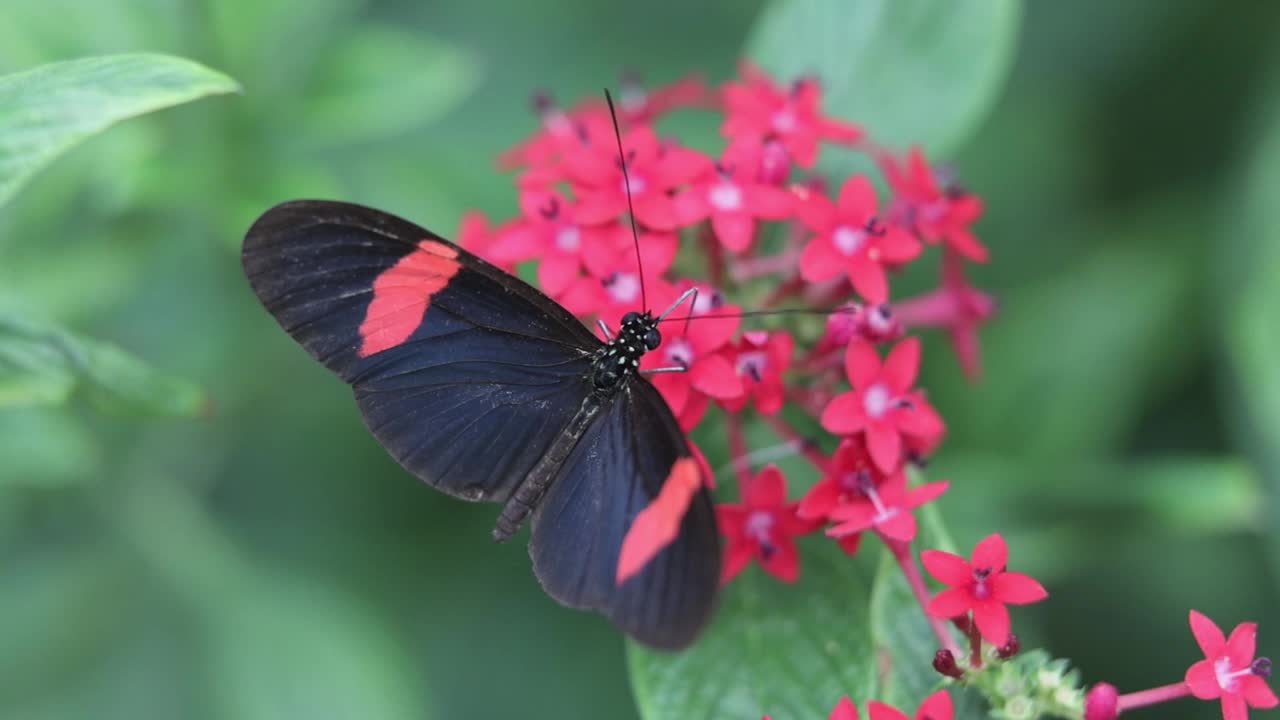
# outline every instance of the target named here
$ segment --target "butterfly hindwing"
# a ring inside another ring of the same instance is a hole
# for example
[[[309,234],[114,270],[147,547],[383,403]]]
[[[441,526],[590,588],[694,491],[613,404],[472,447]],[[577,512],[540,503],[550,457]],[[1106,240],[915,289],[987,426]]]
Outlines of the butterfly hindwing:
[[[580,405],[592,350],[601,344],[575,317],[527,284],[418,226],[379,211],[346,203],[300,201],[282,204],[264,214],[249,231],[243,250],[243,265],[256,294],[287,332],[320,361],[352,385],[366,424],[385,448],[409,471],[441,491],[470,500],[504,501],[568,423]]]
[[[720,545],[712,501],[705,487],[698,488],[683,516],[677,536],[635,575],[619,585],[616,581],[621,544],[637,514],[655,499],[679,462],[694,468],[701,486],[701,476],[683,433],[659,393],[646,381],[638,380],[612,398],[575,448],[534,514],[529,549],[537,576],[548,594],[566,605],[599,611],[634,638],[654,647],[681,648],[691,643],[715,609],[720,570]]]

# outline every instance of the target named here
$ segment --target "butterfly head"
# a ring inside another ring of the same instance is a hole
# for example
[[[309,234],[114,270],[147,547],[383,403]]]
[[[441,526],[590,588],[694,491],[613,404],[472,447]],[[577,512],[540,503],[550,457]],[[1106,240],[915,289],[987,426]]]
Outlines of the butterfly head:
[[[657,349],[663,340],[657,326],[657,321],[649,310],[642,313],[629,312],[624,316],[617,335],[598,351],[593,363],[593,383],[598,390],[611,391],[619,387],[624,380],[638,372],[640,360],[646,352]]]

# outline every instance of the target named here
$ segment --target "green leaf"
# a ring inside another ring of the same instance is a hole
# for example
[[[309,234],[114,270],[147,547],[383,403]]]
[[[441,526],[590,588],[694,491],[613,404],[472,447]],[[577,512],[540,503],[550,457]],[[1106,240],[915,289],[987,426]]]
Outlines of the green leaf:
[[[795,585],[784,584],[753,566],[725,587],[723,603],[713,623],[693,647],[680,653],[656,652],[629,641],[628,652],[634,694],[642,717],[648,720],[699,718],[758,718],[768,713],[781,718],[825,717],[841,696],[868,697],[875,686],[876,660],[868,630],[869,579],[861,567],[826,538],[812,537],[801,540],[801,577]]]
[[[308,96],[305,108],[295,123],[298,143],[339,144],[369,141],[409,130],[432,122],[457,108],[475,88],[480,75],[473,59],[458,48],[419,33],[394,28],[373,26],[365,27],[346,37],[328,51],[314,75],[318,92]]]
[[[877,141],[897,148],[918,142],[934,153],[947,153],[969,134],[996,99],[1011,65],[1020,18],[1020,4],[1009,0],[775,0],[759,18],[747,44],[747,56],[783,81],[814,72],[823,80],[825,110],[830,114],[862,124]]]
[[[211,95],[236,91],[239,87],[227,76],[185,59],[156,54],[121,54],[86,58],[49,64],[0,78],[0,206],[7,202],[32,175],[70,147],[126,118]]]
[[[55,326],[20,318],[14,313],[0,311],[0,406],[49,405],[65,402],[75,388],[83,388],[91,401],[106,411],[175,416],[192,416],[208,411],[208,398],[198,386],[157,372],[141,361],[110,344],[77,336]]]
[[[73,414],[54,408],[25,408],[0,408],[0,486],[57,487],[94,479],[99,471],[102,453],[95,437]]]

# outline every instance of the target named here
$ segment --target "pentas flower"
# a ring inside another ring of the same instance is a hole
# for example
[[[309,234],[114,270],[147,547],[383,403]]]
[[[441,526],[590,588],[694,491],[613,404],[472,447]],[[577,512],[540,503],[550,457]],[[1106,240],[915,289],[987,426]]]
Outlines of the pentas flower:
[[[939,497],[949,486],[948,481],[939,481],[908,488],[905,473],[898,472],[891,475],[878,487],[868,482],[861,490],[862,497],[837,506],[830,511],[829,518],[837,524],[826,531],[828,536],[841,538],[872,529],[886,539],[902,542],[909,542],[915,538],[917,526],[912,510]],[[861,474],[859,478],[870,478]]]
[[[556,164],[565,153],[579,148],[584,142],[585,137],[604,133],[611,130],[612,122],[604,105],[590,102],[569,111],[558,107],[550,97],[544,94],[534,96],[533,104],[540,118],[540,130],[529,139],[500,154],[498,166],[505,169],[520,167],[545,167]]]
[[[816,233],[800,256],[800,271],[805,280],[817,283],[847,275],[855,290],[869,303],[878,304],[887,302],[889,295],[886,267],[893,267],[913,260],[922,252],[922,246],[909,232],[893,224],[886,224],[877,218],[876,191],[865,176],[853,176],[846,181],[834,203],[822,193],[808,193],[804,201],[796,206],[801,221]]]
[[[953,720],[954,709],[949,693],[944,689],[940,689],[926,698],[917,710],[914,716],[910,717],[901,711],[891,706],[875,701],[868,702],[867,710],[871,720]]]
[[[965,373],[972,380],[981,375],[979,344],[977,330],[995,313],[995,302],[993,298],[970,285],[965,275],[963,259],[954,251],[946,250],[943,257],[941,287],[922,296],[905,300],[895,306],[897,316],[902,322],[915,326],[935,326],[944,328],[950,336],[953,349]]]
[[[936,617],[953,618],[970,612],[983,639],[995,646],[1005,645],[1010,633],[1010,618],[1006,604],[1024,604],[1036,602],[1048,596],[1041,584],[1028,575],[1006,571],[1008,552],[1007,546],[1001,534],[991,534],[976,545],[969,561],[955,554],[931,549],[922,551],[921,558],[927,571],[938,580],[950,587],[936,595],[928,604],[925,612]]]
[[[742,63],[739,69],[744,81],[727,83],[722,91],[726,117],[721,129],[723,134],[737,143],[760,144],[772,139],[780,142],[797,164],[805,168],[812,167],[816,160],[819,141],[824,140],[846,144],[856,143],[863,135],[862,129],[855,125],[827,117],[821,111],[821,87],[815,78],[801,79],[785,90],[750,63]]]
[[[857,338],[874,343],[888,342],[900,338],[903,333],[902,323],[891,311],[887,304],[867,305],[856,302],[849,302],[827,316],[825,332],[815,347],[815,354],[822,354],[836,348],[845,348]]]
[[[1266,682],[1272,671],[1271,661],[1263,656],[1255,659],[1257,623],[1242,623],[1236,626],[1228,639],[1212,620],[1193,609],[1189,614],[1191,630],[1205,658],[1192,665],[1185,674],[1185,684],[1195,697],[1205,700],[1220,699],[1224,720],[1246,720],[1248,708],[1265,709],[1276,707],[1280,702]]]
[[[774,465],[768,465],[742,487],[743,502],[736,504],[721,504],[717,506],[717,518],[720,529],[728,541],[722,571],[722,582],[727,582],[741,572],[754,557],[765,571],[786,582],[794,582],[799,576],[799,558],[793,537],[813,531],[817,527],[816,523],[799,518],[796,514],[797,503],[787,503],[785,477]]]
[[[670,192],[688,184],[712,170],[712,161],[702,154],[659,139],[651,127],[639,126],[625,133],[622,139],[632,203],[637,221],[654,230],[672,230],[682,224]],[[602,223],[619,218],[628,208],[627,192],[628,184],[624,178],[615,140],[611,131],[606,135],[592,137],[586,145],[566,156],[562,163],[565,174],[579,195],[578,218],[585,223]]]
[[[749,402],[753,402],[759,413],[772,416],[783,408],[785,397],[783,374],[790,364],[794,343],[790,335],[783,331],[750,331],[743,333],[740,339],[726,351],[736,374],[743,384],[744,392],[736,397],[721,399],[721,405],[733,412],[741,411]]]
[[[666,308],[678,295],[674,286],[664,278],[675,257],[677,239],[673,233],[640,231],[638,246],[645,277],[642,285],[637,261],[636,244],[632,237],[629,225],[616,221],[603,227],[600,242],[584,246],[581,258],[589,274],[573,281],[557,299],[573,313],[582,316],[596,316],[614,324],[627,312]]]
[[[802,518],[826,521],[830,519],[832,512],[841,507],[866,500],[866,490],[881,487],[888,477],[871,460],[861,436],[842,439],[831,460],[828,471],[802,498],[797,512]],[[851,556],[858,548],[862,533],[845,533],[837,538],[842,549]],[[894,473],[901,474],[900,470]]]
[[[657,350],[643,355],[641,369],[672,367],[684,367],[687,372],[654,374],[650,379],[686,429],[695,426],[705,412],[710,397],[720,400],[735,400],[742,397],[746,390],[729,357],[719,351],[728,344],[737,330],[738,318],[687,323],[677,322],[664,323],[661,329],[663,341]]]
[[[540,288],[553,298],[562,298],[573,284],[582,276],[585,268],[584,252],[599,253],[616,250],[612,255],[620,255],[623,249],[619,246],[624,238],[627,248],[632,246],[630,232],[619,225],[587,225],[577,221],[574,206],[558,192],[545,190],[526,190],[520,193],[521,217],[498,235],[485,254],[486,258],[505,268],[532,258],[538,258],[537,273]],[[671,238],[671,255],[674,256],[675,239]]]
[[[763,148],[748,146],[736,148],[731,145],[714,169],[686,191],[676,196],[676,205],[681,224],[692,224],[709,218],[716,237],[725,248],[737,254],[749,250],[756,236],[756,219],[779,220],[792,216],[797,198],[791,193],[759,178]]]
[[[514,263],[497,259],[492,256],[492,250],[502,236],[508,232],[515,223],[514,220],[496,228],[491,228],[487,217],[479,211],[468,211],[463,214],[456,234],[457,244],[478,255],[484,256],[496,265],[510,272],[514,267]]]
[[[669,84],[646,89],[635,75],[629,74],[623,76],[617,100],[617,109],[621,117],[630,125],[652,122],[666,112],[682,107],[705,106],[714,103],[714,96],[700,76],[692,75]]]
[[[853,341],[846,353],[844,370],[854,390],[836,396],[824,409],[821,419],[823,427],[836,434],[847,435],[858,433],[864,434],[869,452],[876,465],[885,473],[893,472],[903,460],[904,436],[926,443],[937,441],[946,430],[943,422],[921,393],[912,389],[920,366],[920,342],[912,336],[895,345],[883,362],[872,345],[864,341]]]
[[[911,228],[927,242],[934,243],[942,240],[952,249],[972,261],[987,262],[988,251],[973,234],[969,227],[981,216],[983,207],[981,199],[954,186],[948,187],[929,166],[919,147],[913,147],[903,161],[888,153],[879,153],[879,161],[894,195],[891,215],[895,220]]]
[[[856,706],[847,696],[843,696],[833,708],[827,720],[858,720],[858,711]]]

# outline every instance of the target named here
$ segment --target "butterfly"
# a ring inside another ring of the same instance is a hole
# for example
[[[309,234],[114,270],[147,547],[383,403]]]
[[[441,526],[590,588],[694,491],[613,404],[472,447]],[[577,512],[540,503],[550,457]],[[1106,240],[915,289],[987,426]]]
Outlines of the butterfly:
[[[267,211],[249,228],[241,259],[252,290],[287,333],[320,362],[352,387],[358,409],[373,436],[405,469],[434,488],[464,500],[504,503],[493,533],[499,541],[510,537],[528,520],[533,571],[547,594],[564,605],[600,612],[630,636],[652,647],[678,649],[691,644],[717,606],[721,553],[713,504],[688,440],[660,394],[639,370],[640,357],[661,345],[660,320],[649,311],[626,313],[615,336],[602,323],[603,342],[567,310],[527,283],[418,225],[377,210],[348,203],[306,200],[283,203]],[[630,577],[618,583],[618,560],[628,528],[670,481],[695,489],[672,540]]]

